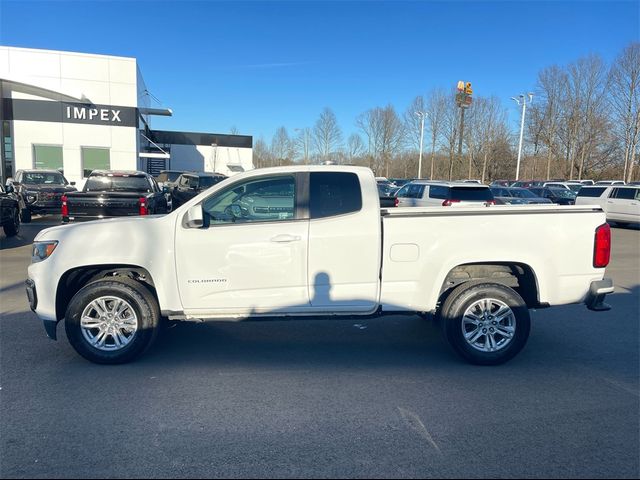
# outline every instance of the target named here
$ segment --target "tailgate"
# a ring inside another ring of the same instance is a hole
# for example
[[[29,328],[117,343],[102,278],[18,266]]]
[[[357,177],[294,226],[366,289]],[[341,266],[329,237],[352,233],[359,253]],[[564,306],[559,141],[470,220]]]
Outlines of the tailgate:
[[[67,195],[67,202],[69,218],[77,220],[85,218],[101,218],[139,215],[140,208],[138,203],[142,195],[132,194],[121,194],[110,193],[106,194],[91,194]]]

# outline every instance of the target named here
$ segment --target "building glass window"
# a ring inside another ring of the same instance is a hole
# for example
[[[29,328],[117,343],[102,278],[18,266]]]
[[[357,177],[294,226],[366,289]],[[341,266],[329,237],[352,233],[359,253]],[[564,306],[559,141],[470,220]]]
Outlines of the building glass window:
[[[88,177],[93,170],[110,170],[110,156],[108,148],[82,147],[82,159],[83,177]]]
[[[34,153],[34,169],[50,169],[63,171],[63,150],[61,146],[41,145],[33,145]]]
[[[5,179],[13,176],[13,161],[14,157],[13,153],[13,145],[11,131],[11,125],[9,121],[2,121],[2,138],[4,157],[4,171]],[[0,171],[2,170],[0,167]]]

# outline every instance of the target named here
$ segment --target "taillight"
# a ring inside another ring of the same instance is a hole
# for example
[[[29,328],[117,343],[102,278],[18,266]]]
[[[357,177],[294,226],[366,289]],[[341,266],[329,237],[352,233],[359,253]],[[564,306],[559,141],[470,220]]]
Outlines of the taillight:
[[[397,207],[399,206],[399,199],[396,197],[394,201],[394,206]]]
[[[605,223],[597,228],[595,234],[593,261],[593,266],[596,268],[603,268],[607,266],[610,260],[611,236],[610,228],[609,224]]]
[[[64,195],[62,197],[61,195],[61,200],[62,204],[61,209],[61,213],[63,217],[68,217],[69,215],[68,207],[67,202],[67,197],[68,196]]]
[[[139,215],[148,215],[149,213],[147,205],[147,198],[143,197],[139,197]]]
[[[454,203],[458,203],[461,201],[459,200],[452,200],[448,199],[443,201],[442,206],[450,206]]]

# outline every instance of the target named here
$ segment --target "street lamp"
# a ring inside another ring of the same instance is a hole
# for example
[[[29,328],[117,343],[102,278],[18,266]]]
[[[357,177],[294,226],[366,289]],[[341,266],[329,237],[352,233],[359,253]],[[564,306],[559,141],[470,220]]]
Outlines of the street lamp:
[[[515,180],[518,181],[519,179],[519,174],[521,158],[522,151],[523,137],[525,117],[526,108],[527,104],[532,103],[533,97],[533,93],[528,93],[527,95],[529,99],[528,102],[524,94],[520,94],[517,99],[516,97],[511,97],[518,105],[518,106],[522,105],[522,112],[521,121],[519,142],[517,164],[516,172],[516,176]]]
[[[424,123],[427,113],[422,111],[413,112],[420,118],[421,122],[420,139],[419,161],[418,174],[418,178],[421,179],[422,177],[421,173],[422,165],[423,143]]]

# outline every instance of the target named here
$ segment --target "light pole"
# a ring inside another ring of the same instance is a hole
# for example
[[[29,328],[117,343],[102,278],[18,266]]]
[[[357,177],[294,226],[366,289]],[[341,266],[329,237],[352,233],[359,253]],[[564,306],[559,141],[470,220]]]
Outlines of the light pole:
[[[421,119],[420,138],[419,163],[418,170],[418,178],[421,179],[422,177],[421,173],[422,167],[423,144],[423,140],[424,126],[425,117],[427,113],[422,111],[413,112]]]
[[[510,97],[518,104],[518,106],[522,105],[522,112],[521,121],[519,142],[517,163],[516,172],[516,176],[515,180],[518,181],[519,177],[520,166],[522,150],[523,139],[524,127],[526,108],[527,104],[532,102],[533,98],[533,93],[528,93],[527,95],[529,99],[528,103],[524,94],[520,94],[518,98],[514,97]]]

